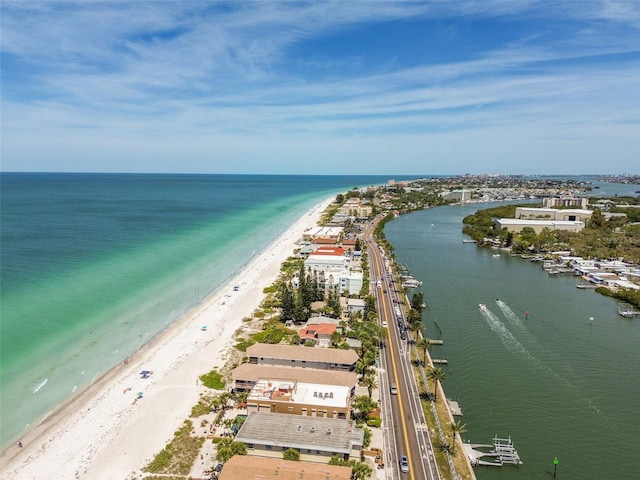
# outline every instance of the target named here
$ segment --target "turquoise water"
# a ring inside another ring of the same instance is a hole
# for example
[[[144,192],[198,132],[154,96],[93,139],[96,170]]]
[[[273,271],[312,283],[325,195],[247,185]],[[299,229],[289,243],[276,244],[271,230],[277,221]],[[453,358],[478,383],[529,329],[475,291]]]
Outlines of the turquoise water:
[[[490,443],[494,435],[512,438],[524,464],[520,467],[481,467],[474,469],[479,480],[552,478],[554,457],[559,459],[558,478],[593,480],[606,478],[625,479],[638,478],[636,446],[640,428],[640,319],[630,320],[617,316],[615,300],[576,287],[576,278],[570,275],[549,276],[538,264],[497,252],[462,243],[461,218],[486,205],[442,207],[410,214],[386,224],[385,235],[394,246],[397,261],[406,264],[417,278],[424,282],[421,288],[428,306],[423,315],[428,337],[439,338],[441,329],[444,346],[433,348],[432,357],[447,359],[445,389],[447,396],[460,401],[467,430],[462,436],[473,443]],[[606,186],[612,191],[623,195],[624,186]],[[478,303],[486,303],[489,312],[483,313],[478,307]]]
[[[204,175],[21,174],[1,174],[2,199],[0,331],[1,443],[14,440],[29,426],[144,345],[179,316],[213,292],[316,202],[353,187],[385,183],[387,177]]]

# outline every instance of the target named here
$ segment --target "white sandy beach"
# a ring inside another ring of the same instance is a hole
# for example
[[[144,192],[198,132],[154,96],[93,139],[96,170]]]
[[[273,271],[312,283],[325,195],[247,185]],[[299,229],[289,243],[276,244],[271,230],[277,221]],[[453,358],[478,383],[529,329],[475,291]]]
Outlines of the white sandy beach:
[[[186,314],[130,359],[128,364],[116,367],[68,404],[52,414],[22,438],[23,447],[11,447],[2,457],[2,479],[130,479],[163,448],[190,413],[204,388],[199,383],[198,376],[224,365],[226,352],[232,347],[234,333],[259,305],[264,296],[263,289],[273,283],[279,273],[281,263],[294,251],[295,243],[308,228],[315,226],[330,200],[326,200],[310,210],[263,251],[224,286]],[[146,369],[154,372],[148,379],[140,378],[139,372]],[[143,398],[136,401],[137,392],[143,392]],[[206,331],[200,330],[203,325],[208,326]],[[234,284],[241,288],[234,292]]]

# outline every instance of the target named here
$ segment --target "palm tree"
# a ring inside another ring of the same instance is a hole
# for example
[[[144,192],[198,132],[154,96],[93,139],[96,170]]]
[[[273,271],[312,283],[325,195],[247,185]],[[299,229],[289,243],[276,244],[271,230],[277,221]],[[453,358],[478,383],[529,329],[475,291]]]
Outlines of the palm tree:
[[[357,412],[356,417],[361,419],[366,422],[370,413],[378,407],[377,403],[367,396],[357,396],[353,403],[353,407]]]
[[[455,452],[451,449],[451,447],[446,441],[446,440],[439,439],[436,443],[436,449],[441,453],[449,454],[454,455]]]
[[[375,374],[368,374],[363,378],[362,383],[363,385],[367,387],[368,391],[369,398],[371,398],[373,389],[378,387],[378,382],[377,384]]]
[[[438,402],[437,401],[437,388],[438,382],[442,382],[446,378],[446,374],[440,367],[435,367],[430,370],[428,374],[428,378],[434,382],[434,401]]]
[[[433,345],[430,339],[423,337],[418,340],[418,341],[416,345],[417,348],[423,350],[423,365],[426,365],[426,358],[427,352]]]
[[[358,358],[360,359],[356,360],[355,367],[355,372],[361,376],[361,378],[365,378],[370,371],[370,365],[367,360],[366,360],[362,358]]]
[[[454,452],[455,450],[456,433],[457,434],[462,435],[462,433],[466,432],[466,424],[464,424],[460,421],[459,420],[449,424],[449,428],[452,434],[452,446]]]
[[[411,331],[415,332],[415,338],[417,341],[417,332],[424,327],[422,319],[421,312],[413,309],[411,309],[407,316],[407,320]]]

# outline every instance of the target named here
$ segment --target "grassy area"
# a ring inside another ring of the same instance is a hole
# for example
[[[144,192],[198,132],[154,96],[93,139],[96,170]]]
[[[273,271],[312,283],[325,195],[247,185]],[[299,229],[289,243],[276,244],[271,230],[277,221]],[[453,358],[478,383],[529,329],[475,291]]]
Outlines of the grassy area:
[[[223,390],[226,384],[223,378],[221,373],[214,369],[207,374],[200,376],[200,380],[202,381],[203,385],[209,388],[217,390]]]
[[[472,468],[462,450],[462,445],[458,435],[454,454],[448,454],[438,448],[440,438],[432,408],[431,409],[432,402],[429,398],[429,385],[425,385],[420,373],[421,355],[416,356],[413,348],[411,351],[413,369],[420,394],[421,402],[423,410],[430,434],[433,448],[438,468],[443,478],[449,479],[453,477],[447,458],[449,457],[458,476],[464,480],[471,480],[475,478]],[[444,440],[451,445],[452,434],[446,428],[451,420],[449,409],[446,403],[446,396],[442,395],[443,389],[437,397],[436,410],[439,421],[446,437]]]
[[[142,471],[157,474],[183,475],[184,476],[189,474],[204,441],[204,437],[194,437],[190,434],[193,430],[193,423],[189,420],[185,420],[184,424],[179,430],[174,433],[174,437],[171,441]]]

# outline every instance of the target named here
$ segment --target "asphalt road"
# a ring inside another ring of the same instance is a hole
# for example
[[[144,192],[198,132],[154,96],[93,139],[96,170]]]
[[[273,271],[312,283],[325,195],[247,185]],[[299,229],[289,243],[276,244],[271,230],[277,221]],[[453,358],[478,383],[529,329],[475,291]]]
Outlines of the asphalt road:
[[[377,302],[380,323],[387,328],[388,336],[381,350],[380,368],[384,374],[379,377],[380,396],[385,442],[385,461],[387,478],[419,480],[439,480],[440,476],[436,465],[426,424],[420,402],[419,393],[410,362],[408,338],[410,333],[406,328],[403,300],[396,289],[389,265],[374,240],[372,233],[377,222],[377,218],[366,229],[364,238],[368,249],[371,282]],[[400,458],[403,454],[407,456],[409,463],[409,473],[400,472]],[[393,383],[397,386],[397,394],[392,394],[390,388]],[[397,314],[396,306],[399,307],[400,315]]]

